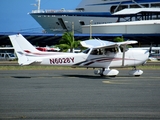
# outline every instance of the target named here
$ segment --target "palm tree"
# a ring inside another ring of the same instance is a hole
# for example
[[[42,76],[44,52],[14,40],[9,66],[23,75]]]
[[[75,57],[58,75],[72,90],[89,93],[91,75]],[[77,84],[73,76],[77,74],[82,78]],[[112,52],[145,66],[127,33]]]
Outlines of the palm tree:
[[[125,41],[123,37],[123,36],[119,37],[114,38],[114,41],[117,42],[124,42]],[[131,45],[127,45],[127,48],[132,48],[132,46]]]
[[[122,37],[118,37],[114,38],[114,41],[117,42],[123,42],[124,40],[123,35]]]
[[[60,44],[55,46],[59,47],[61,50],[61,51],[65,52],[68,51],[69,48],[71,53],[72,51],[73,53],[73,49],[78,47],[80,44],[80,40],[76,41],[75,42],[74,36],[72,32],[65,32],[62,37],[62,38],[59,42]]]

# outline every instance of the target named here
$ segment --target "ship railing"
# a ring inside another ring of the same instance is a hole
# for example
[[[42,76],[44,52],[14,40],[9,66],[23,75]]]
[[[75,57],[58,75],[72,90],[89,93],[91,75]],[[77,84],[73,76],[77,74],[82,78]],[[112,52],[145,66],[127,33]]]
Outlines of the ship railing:
[[[82,10],[66,10],[63,9],[59,10],[32,10],[32,13],[53,13],[66,12],[82,12]]]
[[[45,13],[45,11],[43,10],[32,10],[31,14],[32,13]]]

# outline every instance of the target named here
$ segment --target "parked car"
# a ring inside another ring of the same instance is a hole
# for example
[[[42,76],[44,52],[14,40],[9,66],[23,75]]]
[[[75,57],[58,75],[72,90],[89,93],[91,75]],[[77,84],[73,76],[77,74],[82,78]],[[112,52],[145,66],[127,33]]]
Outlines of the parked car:
[[[7,60],[11,61],[16,59],[17,58],[14,53],[0,53],[0,60]]]

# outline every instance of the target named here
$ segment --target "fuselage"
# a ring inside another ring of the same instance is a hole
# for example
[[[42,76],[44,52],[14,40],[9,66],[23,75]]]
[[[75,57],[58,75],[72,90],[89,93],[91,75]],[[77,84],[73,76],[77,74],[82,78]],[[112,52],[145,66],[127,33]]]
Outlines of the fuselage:
[[[159,0],[91,0],[82,0],[75,10],[67,10],[63,9],[59,10],[40,10],[40,7],[38,10],[34,10],[29,14],[44,28],[45,32],[50,33],[62,33],[66,31],[71,31],[72,29],[72,23],[74,23],[74,29],[75,33],[82,33],[81,25],[98,24],[115,23],[118,19],[118,17],[111,15],[114,13],[123,9],[128,8],[139,8],[146,7],[144,8],[159,7],[160,9],[160,4]]]
[[[46,65],[63,66],[70,66],[77,67],[96,68],[101,68],[116,67],[120,67],[135,66],[144,64],[147,60],[149,56],[149,54],[148,50],[144,50],[136,49],[132,48],[125,51],[125,56],[123,60],[123,55],[124,53],[118,48],[105,48],[101,49],[88,49],[84,52],[80,53],[63,53],[59,52],[49,53],[50,55],[47,54],[47,53],[35,55],[36,54],[30,55],[31,58],[32,56],[34,60],[41,60],[40,63],[42,65]],[[97,51],[97,53],[94,52]],[[123,62],[124,59],[124,64]],[[99,50],[99,54],[98,52]]]

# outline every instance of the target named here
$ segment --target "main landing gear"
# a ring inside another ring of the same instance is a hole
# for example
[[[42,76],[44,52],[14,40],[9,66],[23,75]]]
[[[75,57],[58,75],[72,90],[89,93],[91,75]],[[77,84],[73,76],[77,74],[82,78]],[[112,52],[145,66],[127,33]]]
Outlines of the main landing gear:
[[[101,68],[103,69],[95,70],[94,69],[94,74],[97,74],[95,75],[100,74],[98,75],[103,76],[114,77],[118,75],[119,71],[115,69],[111,69],[111,70],[108,68]]]
[[[102,76],[115,77],[119,74],[119,71],[115,69],[103,68],[102,68],[98,70],[94,70],[94,74]],[[136,69],[136,67],[134,67],[130,72],[129,70],[129,75],[132,76],[138,77],[142,75],[143,73],[143,71],[141,70]]]
[[[134,67],[130,72],[129,70],[129,75],[138,77],[143,74],[143,71],[141,70],[137,70],[135,66]]]

